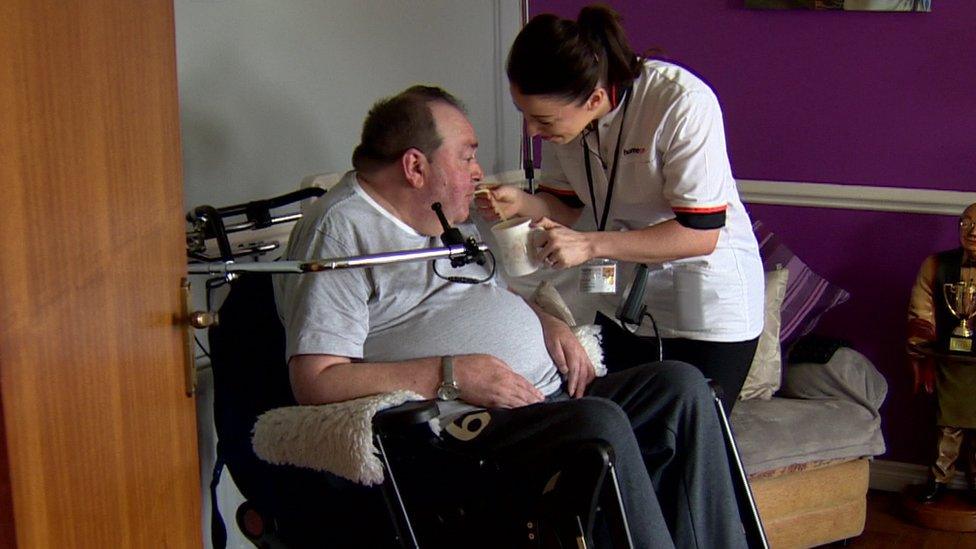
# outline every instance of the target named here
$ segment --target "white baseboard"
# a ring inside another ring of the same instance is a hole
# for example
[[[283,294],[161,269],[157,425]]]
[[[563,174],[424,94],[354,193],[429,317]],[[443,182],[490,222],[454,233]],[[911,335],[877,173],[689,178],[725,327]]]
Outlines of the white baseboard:
[[[927,466],[886,460],[873,460],[870,465],[869,488],[877,490],[895,492],[899,492],[909,485],[926,483],[929,474]],[[966,489],[964,474],[957,471],[949,485],[953,489]]]

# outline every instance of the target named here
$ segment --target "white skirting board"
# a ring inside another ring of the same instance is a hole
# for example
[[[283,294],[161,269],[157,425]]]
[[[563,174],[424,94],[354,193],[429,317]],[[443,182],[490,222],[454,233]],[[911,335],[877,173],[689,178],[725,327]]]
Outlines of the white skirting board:
[[[945,215],[958,216],[966,206],[976,202],[976,192],[854,185],[818,183],[749,180],[737,180],[742,201],[749,203],[831,208]]]
[[[873,460],[870,465],[869,488],[877,490],[895,492],[900,492],[908,485],[925,483],[929,475],[929,466],[884,460]],[[964,474],[957,471],[949,485],[953,489],[966,489],[966,484]]]

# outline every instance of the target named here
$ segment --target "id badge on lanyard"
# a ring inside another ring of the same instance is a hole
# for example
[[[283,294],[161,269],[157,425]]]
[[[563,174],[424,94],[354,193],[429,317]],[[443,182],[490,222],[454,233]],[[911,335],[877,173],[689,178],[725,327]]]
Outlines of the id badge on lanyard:
[[[616,261],[604,258],[594,258],[581,265],[579,269],[579,290],[581,293],[602,294],[611,294],[616,293],[617,271],[618,266]]]
[[[605,230],[609,215],[613,190],[620,156],[625,118],[631,97],[632,87],[626,90],[620,121],[620,127],[614,153],[613,163],[608,179],[608,184],[606,198],[601,219],[597,219],[597,212],[590,157],[591,152],[584,136],[582,140],[584,151],[584,162],[595,223],[599,231]],[[616,293],[617,283],[617,261],[606,258],[594,258],[581,265],[579,269],[579,289],[580,293],[603,294],[609,294]]]

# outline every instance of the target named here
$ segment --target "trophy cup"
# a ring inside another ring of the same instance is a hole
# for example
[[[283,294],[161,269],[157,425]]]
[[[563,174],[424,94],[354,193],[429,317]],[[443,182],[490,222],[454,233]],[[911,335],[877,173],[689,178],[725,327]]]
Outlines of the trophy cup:
[[[968,326],[969,319],[976,315],[976,283],[963,281],[954,283],[946,283],[943,288],[947,305],[951,313],[960,320],[960,324],[953,329],[949,342],[949,352],[962,353],[972,353],[973,347],[973,332]]]

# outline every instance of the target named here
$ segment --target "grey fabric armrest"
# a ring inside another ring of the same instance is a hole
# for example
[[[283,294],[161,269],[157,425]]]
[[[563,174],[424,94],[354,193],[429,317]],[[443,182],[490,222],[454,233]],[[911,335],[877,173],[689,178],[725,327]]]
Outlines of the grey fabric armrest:
[[[853,349],[842,347],[835,352],[833,356],[826,364],[806,363],[795,363],[784,368],[783,381],[778,396],[790,398],[808,399],[840,398],[860,404],[876,414],[887,394],[887,383],[885,379],[865,356]]]

